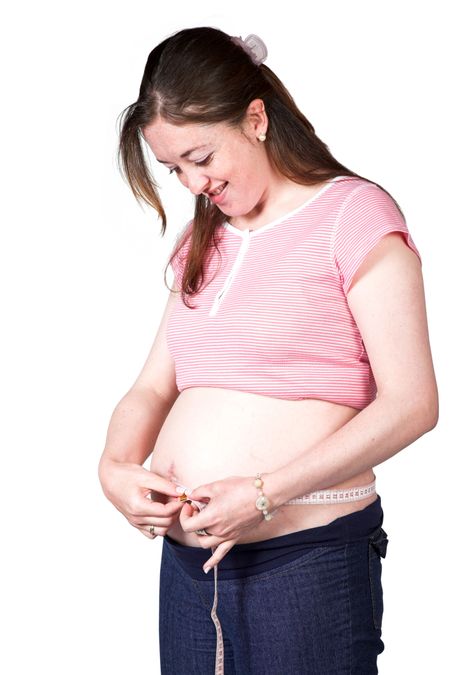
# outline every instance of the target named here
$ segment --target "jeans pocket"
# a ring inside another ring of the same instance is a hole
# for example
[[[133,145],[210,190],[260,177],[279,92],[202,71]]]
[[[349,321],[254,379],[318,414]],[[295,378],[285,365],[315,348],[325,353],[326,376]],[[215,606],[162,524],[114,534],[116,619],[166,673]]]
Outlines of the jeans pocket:
[[[369,538],[368,545],[368,555],[369,577],[370,591],[372,608],[373,624],[376,631],[381,629],[384,606],[383,601],[383,593],[381,575],[382,577],[382,568],[381,557],[386,558],[388,539],[387,534],[381,527]]]

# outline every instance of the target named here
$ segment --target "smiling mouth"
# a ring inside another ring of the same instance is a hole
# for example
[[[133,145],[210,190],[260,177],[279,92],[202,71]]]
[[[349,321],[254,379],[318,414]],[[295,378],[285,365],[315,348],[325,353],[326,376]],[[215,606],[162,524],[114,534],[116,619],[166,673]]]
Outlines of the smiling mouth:
[[[211,192],[207,192],[208,196],[216,196],[220,194],[224,190],[228,183],[229,182],[225,182],[215,190]]]

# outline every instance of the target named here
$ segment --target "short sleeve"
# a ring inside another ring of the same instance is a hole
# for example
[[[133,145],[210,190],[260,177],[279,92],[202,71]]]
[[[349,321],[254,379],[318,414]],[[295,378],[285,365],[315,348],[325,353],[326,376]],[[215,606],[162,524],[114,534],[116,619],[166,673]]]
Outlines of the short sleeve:
[[[180,253],[178,252],[171,261],[170,265],[172,269],[174,280],[174,288],[178,290],[181,288],[181,283],[183,272],[180,259]]]
[[[417,255],[422,265],[422,260],[419,252],[412,238],[406,223],[394,201],[386,192],[376,185],[369,183],[358,187],[349,195],[344,203],[336,223],[332,244],[332,254],[340,275],[343,291],[347,294],[356,271],[368,254],[385,235],[391,232],[401,232],[405,242]]]
[[[179,234],[176,239],[175,244],[172,250],[173,251],[177,248],[181,241],[186,237],[183,244],[172,260],[170,265],[173,271],[175,287],[177,289],[181,289],[181,285],[184,271],[185,264],[189,248],[191,230],[193,221],[191,219]]]

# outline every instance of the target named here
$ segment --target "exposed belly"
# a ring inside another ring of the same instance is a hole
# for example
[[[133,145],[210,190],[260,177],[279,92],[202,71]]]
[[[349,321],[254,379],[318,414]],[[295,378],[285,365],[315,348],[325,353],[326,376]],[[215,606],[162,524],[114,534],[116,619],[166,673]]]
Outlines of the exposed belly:
[[[308,399],[293,401],[226,389],[197,387],[184,390],[177,399],[163,425],[151,456],[150,470],[167,478],[175,478],[184,485],[193,489],[203,484],[235,475],[254,477],[257,472],[264,473],[274,471],[302,455],[310,447],[333,433],[358,413],[357,409],[322,400]],[[329,524],[334,519],[364,508],[378,497],[375,493],[360,501],[322,505],[314,504],[297,504],[280,506],[271,521],[265,521],[261,516],[261,524],[238,541],[244,543],[267,539],[303,529]],[[365,485],[376,479],[371,468],[329,488],[344,488]],[[191,546],[199,546],[197,533],[184,533],[178,521],[169,529],[168,534],[178,542]],[[153,498],[164,503],[172,498],[153,492]]]

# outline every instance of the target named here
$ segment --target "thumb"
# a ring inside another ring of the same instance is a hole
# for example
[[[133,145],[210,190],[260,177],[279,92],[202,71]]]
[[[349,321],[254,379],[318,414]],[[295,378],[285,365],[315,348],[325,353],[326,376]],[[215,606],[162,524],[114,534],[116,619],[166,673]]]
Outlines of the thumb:
[[[145,486],[150,488],[151,490],[169,496],[176,497],[180,496],[176,489],[176,485],[171,481],[167,479],[162,476],[151,471],[146,470],[144,481],[146,485]]]
[[[199,486],[192,490],[188,494],[189,498],[198,501],[203,501],[207,502],[214,495],[213,490],[211,484],[204,484]]]
[[[184,530],[184,526],[187,525],[187,521],[193,516],[197,515],[199,509],[195,506],[186,501],[179,513],[179,520],[182,527]]]

